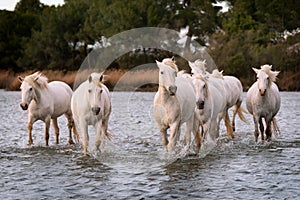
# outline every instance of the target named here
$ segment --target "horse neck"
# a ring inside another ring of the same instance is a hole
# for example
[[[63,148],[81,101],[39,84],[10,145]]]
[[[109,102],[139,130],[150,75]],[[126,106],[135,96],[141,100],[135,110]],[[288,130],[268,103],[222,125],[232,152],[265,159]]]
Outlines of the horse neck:
[[[162,101],[167,101],[170,97],[169,93],[168,92],[165,88],[164,86],[159,85],[158,92],[160,97]]]
[[[47,88],[43,89],[40,89],[34,88],[35,96],[34,95],[34,100],[36,103],[37,104],[43,104],[43,103],[48,101],[50,97],[49,92]]]

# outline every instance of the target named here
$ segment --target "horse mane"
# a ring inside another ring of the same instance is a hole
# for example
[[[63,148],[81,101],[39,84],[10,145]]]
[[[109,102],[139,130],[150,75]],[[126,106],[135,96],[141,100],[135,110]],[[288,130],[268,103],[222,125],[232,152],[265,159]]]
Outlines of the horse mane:
[[[212,77],[217,78],[223,79],[223,71],[219,71],[218,69],[214,69],[212,73]]]
[[[204,75],[205,73],[206,75],[206,60],[203,60],[203,61],[199,59],[197,59],[194,63],[196,67],[200,69]]]
[[[272,71],[271,68],[272,70],[272,65],[264,64],[266,65],[262,65],[261,68],[261,70],[265,72],[269,77],[269,79],[271,82],[275,82],[277,78],[277,76],[279,73],[279,71]]]
[[[179,71],[177,65],[175,64],[175,60],[172,56],[172,58],[167,58],[163,59],[163,61],[162,62],[166,65],[170,66],[172,68],[176,71],[178,72]]]
[[[206,85],[205,90],[205,98],[207,99],[209,96],[208,81],[209,77],[205,75],[206,76],[197,76],[194,78],[202,80]]]
[[[38,71],[34,73],[25,77],[24,80],[25,81],[31,85],[32,87],[41,88],[39,89],[44,89],[48,87],[48,78],[41,73],[41,72]]]

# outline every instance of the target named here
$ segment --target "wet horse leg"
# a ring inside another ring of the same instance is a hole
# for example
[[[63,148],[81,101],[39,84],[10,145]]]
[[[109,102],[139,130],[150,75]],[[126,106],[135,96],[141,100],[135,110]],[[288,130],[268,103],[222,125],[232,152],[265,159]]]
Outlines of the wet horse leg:
[[[95,133],[96,131],[95,138],[95,145],[97,150],[99,151],[100,150],[99,146],[100,148],[101,142],[101,138],[102,140],[101,135],[101,128],[102,120],[101,120],[95,124]]]
[[[258,120],[254,113],[253,114],[254,126],[255,130],[254,128],[255,143],[256,141],[257,143],[259,134],[258,127]]]
[[[264,140],[264,127],[262,119],[262,117],[260,117],[259,120],[259,126],[261,135],[262,143]]]
[[[44,133],[46,144],[46,146],[49,146],[49,131],[51,118],[50,117],[46,117],[45,122],[45,129]]]
[[[173,122],[170,126],[170,131],[169,144],[167,145],[167,149],[170,153],[173,150],[179,138],[179,131],[180,125],[179,127],[179,122]]]
[[[67,118],[68,122],[68,128],[69,132],[68,141],[69,144],[74,144],[74,142],[72,138],[72,128],[73,130],[74,136],[76,141],[78,142],[79,140],[79,138],[77,130],[72,116],[71,112],[69,113],[65,113],[65,117]]]
[[[226,110],[224,122],[226,127],[227,133],[233,140],[235,136],[234,133],[232,126],[230,122],[230,119],[228,114],[228,110]]]
[[[52,124],[54,131],[56,139],[56,144],[59,144],[59,129],[57,121],[57,118],[53,118],[52,120]]]
[[[87,155],[88,153],[87,148],[89,141],[88,131],[88,127],[86,122],[85,119],[80,119],[79,123],[80,131],[82,135],[82,146],[84,155]]]
[[[196,146],[196,153],[198,154],[200,150],[201,146],[201,135],[199,129],[200,125],[200,121],[195,117],[193,125],[193,132],[195,140]],[[203,131],[203,126],[202,128],[202,133]]]
[[[161,127],[160,129],[160,133],[163,141],[163,145],[166,147],[168,144],[169,143],[167,137],[167,128],[165,127]]]
[[[271,140],[272,134],[271,123],[272,119],[266,119],[266,140],[269,141]]]
[[[32,135],[33,123],[31,120],[29,120],[27,130],[28,128],[28,145],[32,145],[33,143]]]

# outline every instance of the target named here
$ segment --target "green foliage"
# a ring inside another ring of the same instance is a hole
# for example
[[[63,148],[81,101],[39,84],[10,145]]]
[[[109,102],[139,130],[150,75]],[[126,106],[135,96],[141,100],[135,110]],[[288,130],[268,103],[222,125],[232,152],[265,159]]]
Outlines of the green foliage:
[[[257,67],[266,63],[273,64],[275,69],[283,71],[298,71],[300,64],[300,34],[290,36],[286,39],[282,38],[284,31],[292,31],[300,27],[300,4],[294,0],[228,0],[230,7],[229,11],[225,13],[220,13],[220,7],[214,6],[215,0],[186,0],[180,1],[168,0],[160,1],[138,0],[65,0],[65,5],[57,7],[44,5],[38,0],[21,0],[16,6],[14,12],[0,11],[0,69],[7,69],[11,68],[15,71],[34,69],[48,69],[71,70],[78,69],[86,56],[91,50],[91,46],[97,43],[104,46],[107,38],[126,30],[142,27],[163,27],[179,31],[183,28],[189,27],[187,35],[196,38],[197,42],[208,47],[217,65],[227,73],[246,78],[252,75],[251,67]],[[165,56],[171,56],[170,53],[142,47],[138,49],[134,49],[114,61],[113,66],[128,69],[144,63],[152,62]],[[191,41],[187,40],[185,46],[189,47]],[[149,41],[154,39],[149,37]]]

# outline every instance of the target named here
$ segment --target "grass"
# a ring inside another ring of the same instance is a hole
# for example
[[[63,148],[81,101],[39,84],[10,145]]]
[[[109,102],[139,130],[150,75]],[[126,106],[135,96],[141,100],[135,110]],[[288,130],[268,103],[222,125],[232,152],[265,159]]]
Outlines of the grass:
[[[108,70],[104,72],[104,77],[105,83],[111,91],[157,91],[158,83],[158,69],[143,69],[141,70]],[[48,70],[45,70],[41,72],[48,77],[49,81],[57,80],[65,82],[72,88],[74,89],[82,82],[86,80],[88,76],[92,71],[85,70],[80,72],[76,71],[68,71],[68,72]],[[18,80],[18,76],[24,77],[35,72],[36,71],[29,71],[20,73],[16,73],[12,71],[8,70],[0,70],[0,88],[7,90],[19,90],[20,85],[20,81]],[[300,72],[281,72],[277,81],[277,83],[281,91],[300,91]],[[252,84],[252,79],[241,79],[242,83],[244,87],[244,91],[247,91]]]
[[[109,70],[104,72],[104,80],[106,84],[110,90],[125,91],[130,91],[134,90],[141,91],[156,91],[157,87],[158,79],[158,70],[136,70],[132,71],[120,70]],[[77,88],[79,84],[86,80],[89,74],[93,72],[93,71],[86,70],[78,72],[79,71],[67,71],[69,72],[47,70],[41,72],[48,78],[49,82],[54,80],[66,82],[73,89]],[[35,72],[36,71],[29,71],[20,73],[16,73],[12,71],[6,70],[0,70],[0,88],[7,90],[19,90],[21,83],[18,78],[18,76],[24,77]]]

